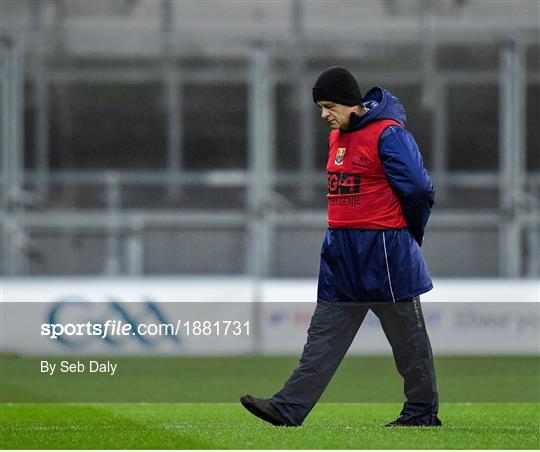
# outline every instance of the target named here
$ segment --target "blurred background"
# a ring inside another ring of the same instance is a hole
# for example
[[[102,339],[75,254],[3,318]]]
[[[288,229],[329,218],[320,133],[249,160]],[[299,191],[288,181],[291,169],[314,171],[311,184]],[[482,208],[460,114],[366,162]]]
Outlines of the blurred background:
[[[363,92],[376,84],[391,90],[405,104],[409,128],[418,141],[438,194],[423,249],[434,277],[539,277],[540,268],[540,3],[535,0],[407,0],[317,1],[1,0],[1,180],[2,276],[127,275],[254,275],[258,277],[317,277],[319,250],[325,227],[327,130],[310,98],[314,77],[327,65],[345,65],[355,74]]]

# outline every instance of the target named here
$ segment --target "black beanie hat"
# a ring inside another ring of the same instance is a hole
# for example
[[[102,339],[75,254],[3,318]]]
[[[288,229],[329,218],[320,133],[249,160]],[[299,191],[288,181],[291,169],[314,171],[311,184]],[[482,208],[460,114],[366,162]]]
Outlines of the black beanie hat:
[[[355,106],[361,103],[362,96],[359,87],[355,78],[347,69],[338,66],[334,66],[325,69],[320,73],[313,88],[313,100],[315,103],[319,101],[329,101],[348,106]]]

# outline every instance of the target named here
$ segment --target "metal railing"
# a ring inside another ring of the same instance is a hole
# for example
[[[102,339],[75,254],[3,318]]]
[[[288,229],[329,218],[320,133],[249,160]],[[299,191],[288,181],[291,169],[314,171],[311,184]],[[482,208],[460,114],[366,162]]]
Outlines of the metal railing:
[[[112,274],[123,271],[119,261],[129,261],[127,273],[139,275],[144,267],[144,231],[153,226],[172,226],[176,227],[222,225],[246,227],[246,270],[258,277],[268,275],[275,229],[279,225],[324,227],[325,213],[321,210],[294,211],[286,200],[276,194],[276,188],[302,181],[302,198],[309,199],[324,179],[324,173],[313,168],[313,123],[309,106],[302,97],[301,86],[314,75],[303,59],[320,51],[316,37],[304,33],[301,10],[294,10],[294,33],[253,44],[253,36],[240,31],[245,69],[198,69],[181,66],[175,58],[190,52],[181,45],[183,32],[175,29],[167,10],[172,2],[163,2],[160,31],[151,33],[159,44],[158,65],[86,70],[45,65],[46,56],[57,51],[65,52],[65,31],[59,22],[53,42],[43,38],[51,32],[43,30],[39,13],[34,22],[30,66],[26,68],[27,79],[32,83],[36,119],[33,125],[35,168],[25,172],[23,161],[22,111],[24,100],[22,59],[27,50],[8,38],[2,40],[2,178],[1,226],[2,230],[2,268],[5,274],[28,274],[25,265],[30,239],[28,231],[67,226],[81,230],[91,228],[104,234],[107,245],[102,272]],[[433,178],[443,199],[450,188],[499,188],[499,208],[478,212],[436,210],[431,221],[432,227],[494,228],[499,231],[500,276],[537,276],[539,267],[540,213],[539,207],[540,173],[527,173],[524,163],[525,143],[524,95],[528,84],[540,82],[540,74],[527,70],[524,57],[527,46],[535,43],[535,31],[528,28],[519,32],[510,32],[504,28],[473,30],[463,22],[464,35],[445,24],[442,34],[435,33],[431,21],[423,40],[433,39],[432,45],[425,49],[424,58],[429,60],[441,43],[464,43],[470,35],[476,43],[492,42],[493,38],[510,41],[501,47],[499,70],[453,70],[438,68],[431,59],[421,68],[402,71],[372,70],[362,73],[363,79],[375,79],[381,82],[420,83],[425,90],[437,96],[432,129],[434,159]],[[99,81],[142,82],[161,81],[167,116],[167,166],[161,171],[52,171],[49,165],[49,86],[79,81]],[[246,169],[193,171],[183,168],[183,131],[181,125],[182,83],[191,82],[205,83],[225,80],[245,82],[249,88],[248,102],[249,161]],[[449,83],[481,84],[498,82],[500,89],[500,166],[498,172],[451,172],[448,168],[448,125],[447,92]],[[122,207],[122,191],[127,187],[151,184],[167,187],[173,196],[186,187],[195,184],[211,188],[234,187],[245,189],[247,200],[243,210],[199,212],[188,210],[127,209]],[[289,82],[291,73],[295,73],[295,91],[300,107],[300,168],[296,171],[274,169],[275,90],[277,83]],[[91,211],[77,208],[39,211],[39,199],[46,207],[51,184],[70,186],[96,185],[104,187],[104,209]],[[395,36],[407,37],[404,42],[418,42],[418,37],[408,25],[383,38],[362,31],[333,42],[349,54],[364,36],[373,44],[395,42]],[[277,57],[290,61],[286,70],[272,64]],[[523,250],[529,257],[523,267]],[[234,41],[234,31],[227,39]]]

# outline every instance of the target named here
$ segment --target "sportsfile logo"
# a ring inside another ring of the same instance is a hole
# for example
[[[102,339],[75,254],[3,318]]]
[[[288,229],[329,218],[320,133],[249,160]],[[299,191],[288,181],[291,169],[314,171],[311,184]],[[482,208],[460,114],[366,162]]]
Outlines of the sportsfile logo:
[[[99,340],[111,346],[119,345],[120,341],[125,340],[135,341],[150,348],[162,342],[167,341],[177,345],[180,343],[180,330],[183,325],[181,320],[174,322],[169,321],[159,307],[152,300],[141,303],[123,303],[115,301],[105,303],[57,301],[51,309],[46,322],[41,324],[40,334],[69,348],[82,348],[92,340]]]
[[[176,324],[168,323],[153,323],[147,324],[145,323],[137,324],[134,329],[134,324],[123,322],[120,320],[109,320],[104,323],[93,323],[89,321],[84,323],[68,323],[64,324],[58,323],[45,323],[41,325],[41,336],[47,336],[51,339],[60,339],[66,336],[95,336],[101,339],[106,339],[113,336],[121,337],[122,336],[173,336],[177,337],[182,323],[180,320]]]

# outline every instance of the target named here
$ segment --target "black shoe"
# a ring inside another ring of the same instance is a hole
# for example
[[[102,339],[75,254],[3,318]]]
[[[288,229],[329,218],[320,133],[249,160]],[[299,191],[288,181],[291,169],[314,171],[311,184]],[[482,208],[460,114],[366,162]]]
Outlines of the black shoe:
[[[406,417],[400,417],[393,421],[380,426],[384,428],[405,427],[437,427],[442,426],[442,423],[435,413],[434,415],[428,416]]]
[[[264,399],[248,395],[243,395],[240,399],[241,404],[250,412],[261,419],[274,425],[275,426],[283,426],[294,427],[299,425],[292,424],[281,415],[268,399]]]

